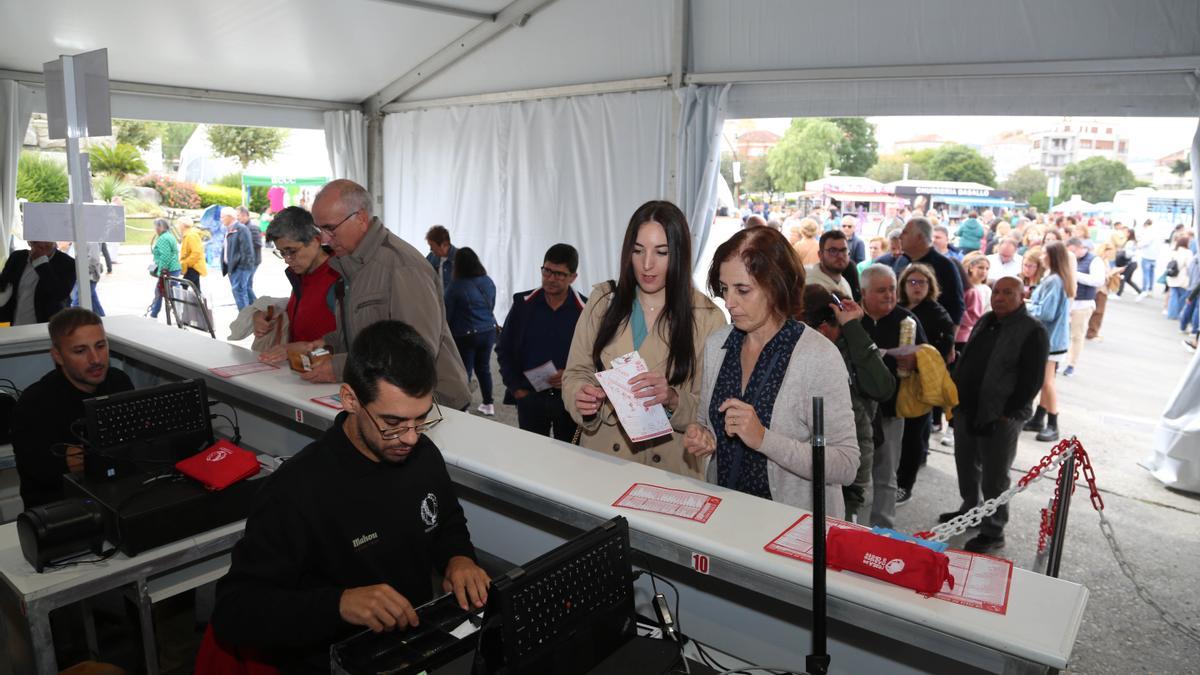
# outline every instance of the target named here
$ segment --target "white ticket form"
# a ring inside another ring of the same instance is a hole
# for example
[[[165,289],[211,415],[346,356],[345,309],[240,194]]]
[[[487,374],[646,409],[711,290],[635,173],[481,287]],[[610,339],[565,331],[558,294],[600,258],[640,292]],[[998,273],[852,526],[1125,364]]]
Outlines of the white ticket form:
[[[647,409],[641,399],[637,398],[628,383],[633,377],[648,371],[648,366],[636,351],[613,360],[611,369],[596,373],[597,379],[617,414],[620,423],[631,441],[640,442],[673,433],[673,429],[662,405],[657,404]]]
[[[545,391],[551,388],[550,378],[554,376],[558,371],[552,360],[524,372],[524,374],[536,392],[540,392]]]

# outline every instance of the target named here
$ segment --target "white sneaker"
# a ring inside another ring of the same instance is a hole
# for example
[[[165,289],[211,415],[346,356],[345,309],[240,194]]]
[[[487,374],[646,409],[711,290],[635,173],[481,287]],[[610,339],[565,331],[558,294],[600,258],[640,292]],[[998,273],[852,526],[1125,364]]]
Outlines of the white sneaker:
[[[480,413],[486,416],[494,416],[495,414],[494,404],[480,404],[477,409]]]
[[[941,445],[945,447],[954,447],[954,438],[952,434],[943,435],[940,441]]]

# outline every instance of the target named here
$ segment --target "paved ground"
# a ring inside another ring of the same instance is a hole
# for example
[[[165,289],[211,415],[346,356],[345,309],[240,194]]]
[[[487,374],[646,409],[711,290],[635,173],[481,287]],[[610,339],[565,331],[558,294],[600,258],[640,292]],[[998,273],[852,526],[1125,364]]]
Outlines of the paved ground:
[[[1163,318],[1160,298],[1135,303],[1131,297],[1110,303],[1100,342],[1087,343],[1074,378],[1060,379],[1062,432],[1078,436],[1091,456],[1108,515],[1125,550],[1142,581],[1165,607],[1193,626],[1200,626],[1200,593],[1194,580],[1200,549],[1200,496],[1167,490],[1137,464],[1148,454],[1154,426],[1190,357],[1181,345],[1177,325]],[[1071,673],[1192,673],[1200,646],[1172,631],[1134,593],[1131,584],[1120,572],[1100,532],[1085,491],[1079,491],[1073,505],[1060,577],[1086,586],[1091,594],[1071,663]],[[936,443],[917,484],[913,501],[898,511],[897,528],[910,531],[924,530],[936,522],[937,513],[958,507],[952,453]],[[149,253],[129,247],[123,252],[114,274],[101,280],[100,295],[109,313],[144,313],[153,285],[145,271]],[[1052,482],[1043,479],[1013,501],[1006,554],[1020,567],[1033,568],[1040,510],[1052,494]],[[224,328],[235,314],[228,285],[217,271],[202,282],[214,304],[219,339],[228,336]],[[254,284],[260,295],[286,295],[289,290],[279,261],[268,254]],[[1030,434],[1023,434],[1013,475],[1015,480],[1044,455],[1051,445],[1036,442]],[[496,421],[515,426],[515,408],[498,404]],[[496,399],[501,400],[502,391],[497,378]],[[477,392],[472,408],[482,400]]]

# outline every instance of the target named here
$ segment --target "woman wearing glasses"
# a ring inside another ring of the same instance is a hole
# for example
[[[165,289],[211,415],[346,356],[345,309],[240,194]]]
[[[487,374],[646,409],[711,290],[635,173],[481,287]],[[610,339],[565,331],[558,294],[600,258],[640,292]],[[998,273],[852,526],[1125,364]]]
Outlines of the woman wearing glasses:
[[[924,331],[929,343],[937,349],[947,363],[954,361],[955,326],[947,311],[936,300],[941,293],[936,274],[931,266],[923,263],[912,263],[903,270],[898,281],[899,304],[913,313]],[[932,424],[932,412],[917,417],[905,419],[900,458],[897,473],[897,505],[906,504],[911,498],[916,479],[922,463],[927,456]]]
[[[580,446],[696,478],[701,476],[700,462],[683,451],[682,433],[695,418],[701,378],[701,351],[709,334],[726,323],[719,307],[692,286],[691,235],[684,215],[672,202],[650,201],[638,208],[630,219],[621,249],[621,268],[618,280],[595,285],[576,327],[563,380],[563,397],[568,411],[580,428]],[[661,403],[669,414],[675,433],[637,443],[631,442],[596,379],[596,372],[609,368],[613,360],[636,350],[650,369],[628,382],[635,394],[648,408]]]
[[[270,363],[286,360],[288,344],[299,342],[308,343],[322,338],[336,329],[335,310],[336,306],[335,285],[340,275],[329,266],[330,254],[322,248],[320,235],[310,212],[298,207],[287,207],[276,215],[266,230],[266,239],[274,245],[273,253],[287,264],[285,272],[293,290],[286,306],[287,332],[276,342],[272,336],[283,317],[274,317],[269,322],[265,311],[256,311],[254,317],[254,333],[257,338],[268,337],[268,348],[259,358]]]

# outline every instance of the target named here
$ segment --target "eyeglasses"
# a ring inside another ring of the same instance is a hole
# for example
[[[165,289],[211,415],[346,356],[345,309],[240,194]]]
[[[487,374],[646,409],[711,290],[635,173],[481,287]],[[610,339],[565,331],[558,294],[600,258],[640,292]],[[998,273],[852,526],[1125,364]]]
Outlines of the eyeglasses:
[[[911,286],[917,287],[924,286],[928,286],[928,280],[921,278],[917,278],[909,278],[906,283]]]
[[[543,266],[540,268],[543,276],[551,277],[557,280],[566,280],[570,275],[570,273],[554,270]]]
[[[362,209],[358,209],[348,214],[340,221],[336,224],[332,225],[325,224],[316,226],[325,234],[332,235],[335,230],[352,217],[358,213]]]
[[[439,408],[435,402],[434,409],[437,415],[436,419],[428,420],[424,423],[413,425],[405,425],[389,428],[381,427],[367,408],[365,404],[360,407],[366,414],[368,418],[376,428],[383,440],[394,440],[399,438],[406,434],[410,431],[414,431],[418,434],[426,433],[443,420],[442,415]]]
[[[848,248],[843,247],[839,248],[834,248],[830,247],[823,250],[822,252],[832,255],[848,255]]]
[[[272,253],[278,258],[285,260],[291,259],[298,255],[302,248],[298,247],[297,248],[285,249],[275,248]]]

